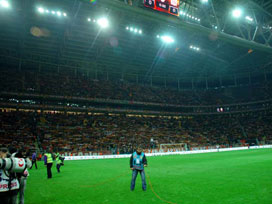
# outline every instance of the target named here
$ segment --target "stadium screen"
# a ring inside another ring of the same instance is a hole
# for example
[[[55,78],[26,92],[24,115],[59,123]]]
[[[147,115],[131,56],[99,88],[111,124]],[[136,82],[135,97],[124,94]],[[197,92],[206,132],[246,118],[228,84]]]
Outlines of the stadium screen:
[[[163,12],[168,13],[172,15],[179,16],[179,0],[144,0],[144,6],[147,7]]]

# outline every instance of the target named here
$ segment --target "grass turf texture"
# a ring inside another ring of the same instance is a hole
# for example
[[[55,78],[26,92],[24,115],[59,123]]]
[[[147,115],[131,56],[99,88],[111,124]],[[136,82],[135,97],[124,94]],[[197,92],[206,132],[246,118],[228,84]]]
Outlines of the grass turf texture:
[[[210,203],[231,204],[239,203],[254,204],[272,204],[272,149],[261,149],[259,150],[250,150],[227,152],[186,155],[151,157],[147,157],[149,166],[146,169],[155,192],[163,199],[178,204],[195,203],[212,204]],[[57,174],[55,165],[52,167],[53,177],[50,181],[46,177],[46,169],[40,161],[37,170],[31,169],[27,184],[25,204],[99,204],[105,203],[112,204],[133,204],[166,203],[155,197],[148,183],[147,192],[142,192],[141,185],[140,175],[138,174],[135,191],[130,192],[131,171],[129,168],[129,159],[109,159],[103,160],[66,161],[59,174]]]

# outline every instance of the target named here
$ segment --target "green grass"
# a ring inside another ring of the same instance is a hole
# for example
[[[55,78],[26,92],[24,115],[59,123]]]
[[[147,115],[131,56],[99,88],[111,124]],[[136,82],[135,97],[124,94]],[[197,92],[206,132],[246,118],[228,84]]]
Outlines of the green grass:
[[[208,204],[214,203],[219,204],[234,204],[238,203],[245,204],[272,204],[272,149],[263,149],[261,150],[251,150],[228,152],[173,156],[151,157],[147,157],[149,166],[146,168],[146,172],[149,176],[154,190],[162,199],[179,204],[201,204],[199,203]],[[141,185],[140,175],[138,175],[135,191],[131,192],[130,189],[131,171],[129,168],[129,159],[110,159],[104,160],[66,161],[59,174],[58,175],[54,164],[53,169],[53,178],[49,181],[46,176],[46,169],[40,161],[38,170],[31,169],[27,184],[25,203],[30,204],[132,204],[166,203],[157,198],[152,191],[149,185],[146,192],[142,192]]]

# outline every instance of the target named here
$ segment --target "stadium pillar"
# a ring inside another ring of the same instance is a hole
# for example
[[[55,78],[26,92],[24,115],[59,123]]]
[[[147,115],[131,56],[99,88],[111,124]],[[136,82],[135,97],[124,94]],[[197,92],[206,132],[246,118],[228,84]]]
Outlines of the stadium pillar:
[[[266,83],[267,81],[267,76],[266,69],[264,69],[264,77]]]
[[[106,79],[108,82],[109,79],[109,75],[107,71],[106,73]]]
[[[207,77],[205,78],[206,82],[206,89],[210,88],[208,86],[208,78]]]
[[[249,80],[249,81],[250,86],[252,82],[251,79],[251,74],[249,72],[248,76]]]
[[[150,81],[150,85],[152,88],[153,83],[152,79],[152,75],[151,74]]]
[[[138,84],[138,74],[136,74],[136,84]]]
[[[124,78],[124,73],[122,73],[121,75],[121,79],[123,82]]]
[[[87,70],[87,76],[89,79],[89,70]]]
[[[192,87],[191,85],[192,89],[194,89],[194,79],[192,77],[191,83]]]
[[[19,71],[21,71],[22,61],[22,59],[20,58],[18,67]]]
[[[22,76],[22,81],[21,79],[22,83],[22,88],[25,89],[25,72]]]
[[[95,75],[95,80],[99,79],[98,78],[98,72],[96,68]]]
[[[165,77],[164,83],[165,89],[166,87],[166,79]]]
[[[219,79],[220,83],[220,87],[222,87],[222,76],[220,76]]]
[[[234,75],[234,79],[235,87],[237,87],[237,77],[238,76]]]
[[[180,79],[178,79],[178,90],[180,90]]]

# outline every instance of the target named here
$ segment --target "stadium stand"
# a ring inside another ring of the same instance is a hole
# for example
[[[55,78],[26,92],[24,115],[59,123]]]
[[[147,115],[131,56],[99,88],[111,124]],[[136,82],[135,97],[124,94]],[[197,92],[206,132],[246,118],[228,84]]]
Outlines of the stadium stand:
[[[72,96],[90,98],[109,99],[144,102],[151,102],[167,104],[184,105],[213,105],[237,103],[266,100],[272,98],[272,91],[269,83],[257,84],[257,85],[228,88],[206,89],[182,90],[160,87],[153,87],[148,85],[144,85],[117,80],[113,81],[105,80],[94,80],[84,76],[78,75],[58,74],[33,72],[21,71],[23,72],[13,71],[2,71],[0,75],[1,85],[0,91],[26,93],[32,93],[45,95],[68,96]]]
[[[1,112],[0,115],[0,143],[9,146],[11,145],[19,149],[23,147],[27,151],[32,151],[36,149],[35,143],[36,141],[36,132],[35,128],[36,128],[34,119],[33,114],[24,112]]]
[[[157,116],[159,117],[125,115],[103,114],[91,114],[93,115],[72,113],[68,114],[62,113],[43,113],[19,111],[1,112],[1,143],[8,144],[13,141],[16,146],[24,146],[28,149],[34,149],[37,136],[42,150],[49,146],[58,147],[62,153],[67,152],[75,153],[82,152],[82,153],[91,152],[97,154],[104,154],[131,153],[135,145],[141,145],[146,151],[152,147],[150,143],[152,137],[155,143],[154,149],[159,149],[159,144],[172,143],[186,143],[190,149],[199,148],[214,148],[217,144],[222,147],[239,146],[247,145],[248,143],[263,144],[271,142],[272,129],[270,125],[272,121],[272,112],[261,112],[231,115],[178,117],[169,117]],[[10,131],[13,127],[17,131]]]

